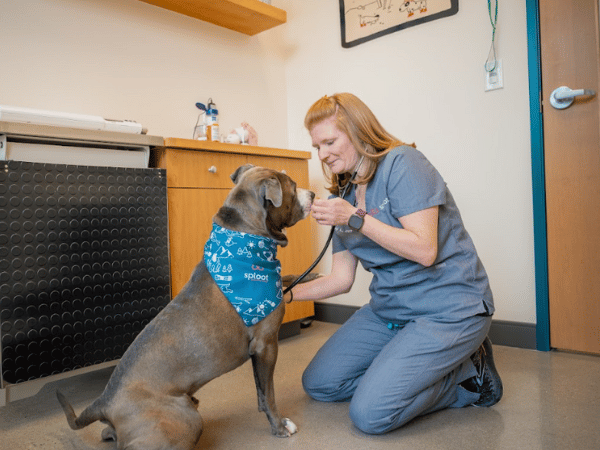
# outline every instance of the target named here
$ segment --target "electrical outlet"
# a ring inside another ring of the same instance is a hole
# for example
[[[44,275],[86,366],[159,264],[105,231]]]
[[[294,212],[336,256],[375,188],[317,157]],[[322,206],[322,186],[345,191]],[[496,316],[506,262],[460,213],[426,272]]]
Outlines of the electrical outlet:
[[[497,59],[499,60],[489,62],[486,64],[485,83],[485,91],[489,91],[498,89],[503,88],[503,78],[502,59]]]

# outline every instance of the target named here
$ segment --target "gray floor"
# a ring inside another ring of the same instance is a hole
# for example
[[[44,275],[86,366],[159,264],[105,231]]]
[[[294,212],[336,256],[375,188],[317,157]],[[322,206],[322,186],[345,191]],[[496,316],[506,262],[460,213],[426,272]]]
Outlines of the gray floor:
[[[254,383],[250,363],[206,385],[198,394],[205,429],[197,448],[202,449],[377,449],[554,449],[585,450],[600,449],[600,357],[553,352],[546,353],[499,346],[495,347],[495,360],[504,382],[505,394],[501,402],[493,408],[468,408],[442,411],[416,420],[401,429],[383,436],[365,435],[353,427],[348,417],[348,404],[328,404],[312,401],[302,391],[300,379],[303,370],[322,343],[337,329],[338,325],[316,322],[298,336],[287,339],[281,343],[276,374],[276,393],[279,409],[299,426],[299,432],[288,440],[271,437],[265,416],[257,411]],[[59,387],[73,402],[78,413],[101,393],[112,369],[103,370],[48,384],[35,396],[13,402],[0,409],[0,448],[9,450],[60,449],[76,450],[115,449],[114,443],[102,443],[99,436],[104,425],[97,423],[77,432],[69,429],[54,395],[54,390]]]

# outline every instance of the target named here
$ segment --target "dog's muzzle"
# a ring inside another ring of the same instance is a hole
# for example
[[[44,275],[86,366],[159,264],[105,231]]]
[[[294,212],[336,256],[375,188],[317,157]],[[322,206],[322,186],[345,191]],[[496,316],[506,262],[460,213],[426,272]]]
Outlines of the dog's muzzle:
[[[303,210],[303,219],[307,217],[310,213],[313,200],[314,200],[315,194],[311,191],[304,189],[297,189],[297,197],[300,204]]]

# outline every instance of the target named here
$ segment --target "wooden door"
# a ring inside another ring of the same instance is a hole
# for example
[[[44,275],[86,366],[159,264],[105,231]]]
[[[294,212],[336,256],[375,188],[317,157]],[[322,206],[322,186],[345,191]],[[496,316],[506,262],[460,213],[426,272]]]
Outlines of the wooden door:
[[[600,163],[599,102],[597,96],[577,97],[570,107],[560,110],[551,106],[549,99],[552,92],[561,85],[574,89],[589,89],[599,92],[598,0],[544,0],[539,2],[542,68],[544,141],[547,215],[550,334],[551,347],[568,350],[600,354]]]

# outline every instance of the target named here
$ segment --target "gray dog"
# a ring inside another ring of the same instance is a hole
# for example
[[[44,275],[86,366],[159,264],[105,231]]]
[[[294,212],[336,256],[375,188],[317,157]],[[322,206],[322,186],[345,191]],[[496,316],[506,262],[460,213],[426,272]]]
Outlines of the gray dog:
[[[137,450],[188,450],[193,448],[202,433],[202,419],[197,410],[198,402],[192,395],[211,380],[236,368],[251,358],[256,382],[259,410],[266,412],[274,436],[287,437],[298,431],[295,424],[278,413],[274,397],[273,375],[278,351],[278,332],[284,315],[285,303],[281,298],[281,278],[277,279],[274,298],[264,295],[266,303],[246,308],[241,305],[246,299],[229,300],[225,293],[230,291],[228,271],[220,271],[227,255],[231,256],[228,245],[241,236],[252,235],[259,240],[243,248],[261,249],[265,267],[270,264],[279,272],[279,265],[267,246],[288,245],[284,230],[309,215],[314,193],[301,189],[285,174],[269,169],[246,165],[238,168],[231,178],[235,184],[224,204],[213,218],[213,232],[205,249],[205,257],[197,266],[188,282],[181,291],[145,328],[127,350],[116,367],[103,393],[77,417],[67,399],[57,390],[57,396],[72,430],[80,429],[98,420],[109,425],[102,433],[103,440],[117,440],[118,449]],[[243,285],[248,286],[254,280],[264,281],[270,275],[254,262],[251,267],[255,272],[246,276]],[[243,316],[241,310],[247,310],[249,315]]]

